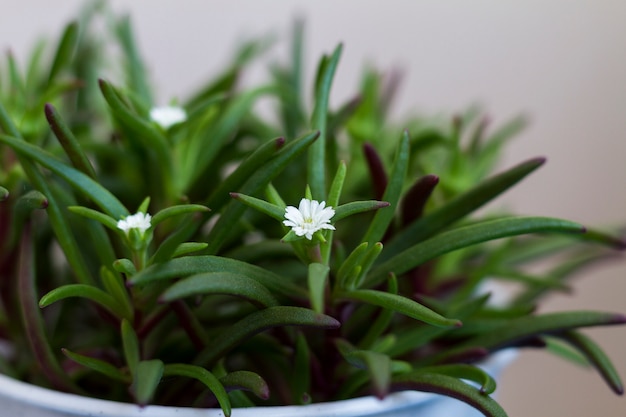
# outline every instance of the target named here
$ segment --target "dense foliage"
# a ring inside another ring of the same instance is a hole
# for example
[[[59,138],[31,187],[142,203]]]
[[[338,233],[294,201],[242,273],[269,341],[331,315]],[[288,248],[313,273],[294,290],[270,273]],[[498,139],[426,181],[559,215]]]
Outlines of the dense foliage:
[[[602,350],[578,329],[589,326],[624,324],[624,315],[601,312],[534,313],[538,302],[549,292],[567,290],[567,279],[582,267],[613,255],[625,245],[619,238],[561,219],[476,211],[544,164],[539,157],[494,174],[502,148],[524,125],[519,118],[494,129],[476,108],[453,117],[412,117],[397,122],[387,114],[397,80],[368,69],[354,99],[334,109],[328,103],[342,46],[321,59],[313,87],[313,103],[308,106],[302,86],[302,28],[294,28],[292,62],[273,66],[270,80],[262,86],[242,87],[238,82],[243,71],[267,49],[264,41],[253,41],[238,49],[230,66],[178,106],[158,108],[128,20],[105,14],[109,35],[95,34],[92,23],[103,15],[87,9],[80,20],[67,26],[55,49],[45,42],[38,45],[24,68],[9,54],[0,74],[0,182],[3,200],[0,206],[0,336],[11,347],[0,359],[0,372],[55,389],[122,401],[221,408],[225,411],[254,404],[303,404],[413,388],[455,396],[493,417],[506,414],[489,395],[496,388],[493,379],[474,364],[505,348],[541,347],[595,366],[615,392],[622,393],[622,384]],[[492,303],[484,284],[505,281],[517,287],[505,303]],[[319,210],[307,218],[301,199]],[[259,102],[271,106],[274,112],[259,111]],[[528,268],[539,260],[544,269]]]

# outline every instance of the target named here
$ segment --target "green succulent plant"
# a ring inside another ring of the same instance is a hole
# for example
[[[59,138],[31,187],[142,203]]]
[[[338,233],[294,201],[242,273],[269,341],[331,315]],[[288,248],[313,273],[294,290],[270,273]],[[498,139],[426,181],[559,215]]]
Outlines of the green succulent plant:
[[[383,75],[368,69],[356,97],[336,109],[329,107],[329,97],[342,46],[321,59],[313,87],[313,103],[305,103],[302,85],[302,25],[295,26],[291,63],[272,67],[271,79],[261,86],[240,88],[239,75],[267,47],[261,40],[242,45],[228,68],[178,106],[158,107],[128,19],[106,14],[110,34],[94,36],[90,23],[103,14],[95,7],[65,29],[51,57],[48,42],[37,46],[24,71],[9,53],[0,75],[0,178],[2,202],[0,206],[0,336],[14,348],[0,359],[1,373],[60,390],[122,401],[221,408],[227,416],[233,407],[276,404],[303,404],[414,389],[448,395],[466,402],[489,416],[507,415],[491,397],[496,382],[474,364],[505,348],[541,347],[595,366],[615,393],[624,389],[608,357],[580,328],[626,323],[625,315],[592,311],[537,314],[534,309],[544,295],[567,289],[567,279],[584,266],[614,255],[625,246],[617,231],[606,233],[560,219],[476,211],[540,167],[545,159],[535,158],[494,174],[503,147],[525,124],[518,118],[493,130],[477,108],[449,118],[418,116],[395,122],[387,112],[394,91]],[[481,288],[486,281],[513,281],[520,288],[505,305],[495,305]],[[262,98],[270,98],[275,110],[272,121],[254,106]],[[538,273],[528,265],[551,260],[549,269]],[[123,53],[107,58],[112,43]]]

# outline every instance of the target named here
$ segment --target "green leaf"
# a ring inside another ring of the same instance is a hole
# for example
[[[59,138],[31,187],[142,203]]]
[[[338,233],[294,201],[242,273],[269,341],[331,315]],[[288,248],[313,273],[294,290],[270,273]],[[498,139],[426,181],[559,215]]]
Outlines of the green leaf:
[[[88,299],[100,305],[117,317],[124,318],[130,318],[128,315],[129,313],[125,307],[119,304],[117,300],[113,298],[110,294],[92,285],[80,284],[70,284],[58,287],[45,294],[40,300],[38,305],[42,308],[48,306],[53,303],[67,298],[78,297]]]
[[[48,84],[51,84],[62,70],[70,65],[77,44],[79,27],[77,22],[72,22],[67,25],[59,42],[50,71],[48,78]]]
[[[347,172],[347,167],[345,161],[340,161],[334,178],[331,184],[327,201],[327,206],[334,208],[338,206],[341,193]],[[320,246],[321,257],[325,264],[328,264],[331,254],[334,230],[327,230],[327,241]]]
[[[496,381],[486,372],[478,367],[466,364],[451,364],[447,365],[443,365],[419,368],[415,371],[419,372],[434,373],[449,376],[460,379],[472,381],[480,385],[480,392],[484,394],[492,394],[496,388]]]
[[[186,242],[178,245],[172,256],[174,258],[184,256],[193,253],[198,252],[206,248],[208,244],[201,242]]]
[[[140,361],[140,350],[138,337],[129,321],[124,318],[121,323],[121,332],[124,355],[127,364],[130,371],[133,376],[133,380],[137,381],[137,372]]]
[[[199,226],[204,221],[203,216],[193,215],[183,219],[176,227],[174,231],[170,232],[166,239],[160,244],[152,257],[148,260],[148,265],[156,264],[168,261],[175,256],[177,251],[184,243],[188,239],[196,232]],[[205,249],[207,245],[205,243],[203,249]]]
[[[393,169],[382,199],[391,205],[392,209],[377,211],[366,233],[362,240],[371,243],[381,241],[391,222],[394,216],[396,207],[398,207],[404,183],[408,170],[410,158],[410,148],[409,144],[410,140],[408,131],[404,131],[393,164]]]
[[[121,310],[123,314],[120,316],[132,321],[134,317],[134,311],[131,299],[128,290],[119,274],[104,266],[102,266],[100,270],[100,274],[102,282],[106,290],[116,302]]]
[[[5,144],[13,148],[18,153],[38,163],[54,172],[69,183],[74,188],[88,198],[95,202],[105,213],[114,218],[120,218],[129,215],[128,210],[107,190],[88,176],[77,170],[62,163],[43,150],[22,140],[10,136],[0,135],[0,142]],[[45,193],[49,198],[49,194]]]
[[[241,121],[248,112],[254,103],[261,96],[273,92],[275,88],[265,86],[247,91],[234,97],[227,105],[216,122],[209,127],[206,132],[202,132],[194,137],[185,155],[185,163],[190,164],[192,169],[185,180],[183,192],[194,186],[199,181],[203,181],[202,175],[219,154],[219,152],[236,131],[240,128]]]
[[[381,256],[381,261],[386,260],[400,252],[428,238],[474,211],[517,183],[529,174],[545,163],[545,158],[535,158],[520,164],[502,173],[489,178],[470,190],[456,197],[443,206],[429,214],[420,218],[398,233],[391,241],[386,244],[386,250]]]
[[[80,206],[71,206],[67,208],[71,212],[93,220],[97,221],[108,228],[115,231],[122,232],[117,226],[117,220],[105,214],[95,210],[86,207]]]
[[[113,264],[114,269],[118,272],[122,273],[128,276],[132,276],[137,272],[134,264],[131,260],[124,258],[122,259],[117,259]]]
[[[53,132],[69,158],[73,166],[78,170],[89,176],[90,178],[95,179],[96,175],[95,171],[88,158],[82,149],[78,141],[67,125],[63,120],[55,108],[50,104],[46,104],[44,110],[47,119]]]
[[[575,348],[586,357],[589,362],[595,367],[609,386],[616,394],[621,395],[624,393],[624,388],[619,375],[608,356],[604,352],[593,340],[579,332],[573,331],[568,331],[563,333],[556,333],[555,336],[565,341]]]
[[[231,413],[231,407],[227,392],[221,382],[209,371],[199,366],[184,364],[167,364],[164,369],[163,376],[182,376],[196,379],[206,386],[216,397],[225,416],[228,417]]]
[[[27,222],[22,233],[19,246],[19,257],[17,261],[16,281],[17,287],[17,300],[25,338],[37,364],[38,368],[55,389],[76,392],[75,386],[62,369],[47,337],[43,318],[37,306],[37,289],[35,281],[35,274],[33,268],[35,264],[33,241],[29,223]]]
[[[219,379],[220,382],[227,391],[238,390],[245,390],[251,392],[259,398],[266,400],[269,398],[270,394],[269,388],[265,380],[256,373],[248,371],[236,371],[227,374]]]
[[[393,333],[393,339],[389,349],[380,350],[380,344],[382,340],[382,335],[389,326],[392,320],[395,311],[388,309],[383,309],[378,315],[374,321],[360,341],[359,343],[359,347],[380,351],[385,353],[396,344],[397,336]],[[396,276],[392,275],[389,280],[387,292],[391,294],[398,294],[398,282]],[[377,345],[376,349],[372,348]]]
[[[311,132],[289,143],[277,153],[275,157],[262,166],[256,173],[249,178],[239,191],[241,194],[252,195],[264,189],[272,179],[279,175],[286,166],[299,155],[307,149],[318,137],[319,132]],[[231,232],[247,208],[236,201],[231,201],[224,209],[219,219],[207,237],[209,245],[208,252],[213,254],[217,252],[227,237]]]
[[[183,205],[177,205],[168,207],[160,211],[153,216],[151,223],[153,227],[166,220],[167,219],[172,217],[190,213],[207,212],[211,210],[207,207],[202,205],[192,204],[187,204]]]
[[[290,298],[296,297],[307,298],[306,291],[299,286],[276,274],[260,267],[233,259],[215,256],[192,256],[174,259],[156,265],[152,265],[133,276],[128,282],[133,285],[142,285],[161,280],[178,278],[194,274],[213,272],[229,272],[242,275],[255,280],[267,288],[273,293],[281,294]]]
[[[133,88],[133,89],[145,104],[152,104],[151,91],[148,82],[149,78],[135,41],[131,21],[129,16],[124,16],[116,23],[116,34],[122,47],[126,61],[127,85]]]
[[[153,360],[140,361],[137,365],[136,370],[133,376],[133,382],[131,386],[131,391],[133,394],[137,403],[142,406],[147,405],[152,399],[164,373],[164,365],[162,361],[157,359]]]
[[[367,370],[369,375],[375,392],[378,397],[382,399],[388,392],[391,378],[391,359],[386,355],[378,352],[366,350],[355,349],[346,342],[340,339],[336,341],[338,349],[342,356],[352,365],[358,368]]]
[[[285,144],[285,139],[281,137],[265,142],[259,147],[237,166],[236,170],[218,184],[207,201],[207,205],[214,211],[220,210],[225,204],[229,202],[229,193],[236,191],[261,167],[272,158],[276,155],[276,154]]]
[[[336,329],[341,325],[337,320],[329,316],[316,313],[312,310],[304,308],[287,306],[276,306],[252,313],[231,326],[216,338],[213,344],[200,354],[196,362],[200,364],[213,364],[222,358],[230,351],[251,337],[270,328],[290,326],[311,327],[325,329]]]
[[[429,392],[448,396],[464,402],[480,411],[487,417],[506,417],[507,415],[500,405],[490,397],[481,393],[480,391],[456,378],[439,374],[416,371],[413,372],[392,376],[392,387],[399,390],[408,389],[412,389],[425,392]]]
[[[362,260],[366,255],[369,244],[368,242],[363,242],[354,249],[341,265],[337,272],[337,287],[343,289],[347,289],[350,281],[358,274],[357,270]],[[360,268],[358,270],[360,273]]]
[[[393,357],[399,356],[415,350],[426,345],[437,338],[450,331],[448,328],[443,328],[431,326],[420,326],[405,331],[398,334],[394,344],[386,353]],[[463,321],[469,320],[471,316],[482,308],[487,302],[489,298],[489,294],[474,298],[465,299],[459,304],[452,306],[449,310],[445,311],[445,315],[453,316],[458,318]],[[452,331],[457,332],[463,329],[463,327]],[[468,324],[465,321],[464,326]]]
[[[33,165],[32,161],[22,155],[18,154],[18,158],[24,171],[33,184],[34,187],[47,197],[49,204],[47,212],[50,223],[57,237],[59,244],[62,249],[78,280],[83,283],[90,284],[93,280],[81,255],[76,241],[73,236],[72,231],[58,201],[58,195],[49,186],[43,174]],[[0,127],[6,132],[13,136],[12,140],[17,144],[25,143],[21,138],[21,134],[10,118],[4,106],[0,102]],[[1,141],[3,135],[0,135],[0,143]]]
[[[329,272],[330,268],[326,265],[318,263],[311,263],[308,267],[308,283],[311,306],[314,311],[318,313],[323,313],[325,308],[324,304],[326,293]]]
[[[116,367],[105,361],[76,353],[64,348],[62,350],[63,354],[73,361],[83,366],[106,376],[112,379],[126,383],[130,383],[130,379],[128,375],[124,373]]]
[[[295,352],[293,362],[293,367],[292,376],[293,380],[291,389],[293,401],[296,404],[305,404],[310,402],[311,382],[311,350],[304,335],[300,332],[298,332],[296,341]]]
[[[269,290],[257,281],[240,274],[228,272],[212,272],[193,275],[178,281],[167,289],[160,297],[162,301],[167,302],[186,297],[199,295],[218,294],[230,295],[244,299],[261,309],[278,305],[278,301],[274,297]]]
[[[311,188],[312,193],[315,199],[322,201],[326,201],[326,158],[325,154],[327,131],[327,119],[330,91],[335,72],[342,52],[342,46],[340,43],[337,47],[330,58],[324,57],[321,63],[318,71],[315,95],[315,106],[313,112],[311,123],[312,128],[320,131],[320,137],[318,141],[310,147],[308,154],[307,175],[307,182]]]
[[[440,361],[445,357],[450,357],[469,348],[479,347],[492,351],[537,336],[567,331],[584,327],[611,325],[621,325],[626,323],[626,317],[619,314],[591,311],[576,311],[572,312],[547,313],[542,315],[521,317],[517,319],[507,320],[498,327],[489,332],[479,334],[457,345],[440,357],[432,357],[436,361]]]
[[[368,249],[364,257],[360,263],[359,267],[360,270],[358,274],[354,276],[353,280],[347,284],[350,289],[359,288],[364,278],[382,251],[383,249],[383,243],[377,242]]]
[[[480,243],[511,236],[534,233],[580,233],[584,232],[584,227],[576,223],[564,220],[544,217],[510,217],[484,221],[443,232],[400,253],[375,268],[368,276],[364,285],[369,286],[375,285],[383,281],[390,271],[400,275],[428,261],[446,253]]]
[[[356,201],[347,203],[339,206],[335,208],[335,214],[333,217],[333,222],[336,222],[346,217],[359,213],[376,210],[390,206],[389,202],[372,200],[370,201]]]
[[[233,193],[230,193],[231,197],[238,201],[242,202],[243,204],[271,217],[281,222],[285,219],[285,209],[273,204],[269,203],[266,201],[239,193]]]
[[[140,141],[145,149],[154,151],[157,160],[164,179],[171,173],[172,168],[170,155],[171,151],[166,137],[157,129],[155,125],[134,112],[129,107],[124,100],[128,101],[113,85],[106,81],[101,79],[99,83],[101,91],[113,114],[121,122],[135,133],[134,138]]]
[[[459,320],[446,318],[417,302],[403,296],[382,291],[360,289],[358,290],[340,291],[334,296],[338,299],[351,300],[359,301],[374,305],[388,309],[435,326],[444,327],[459,327],[463,324]]]
[[[14,207],[15,212],[21,216],[25,216],[29,215],[33,210],[42,209],[46,209],[49,204],[47,197],[40,192],[36,190],[32,190],[19,197]]]

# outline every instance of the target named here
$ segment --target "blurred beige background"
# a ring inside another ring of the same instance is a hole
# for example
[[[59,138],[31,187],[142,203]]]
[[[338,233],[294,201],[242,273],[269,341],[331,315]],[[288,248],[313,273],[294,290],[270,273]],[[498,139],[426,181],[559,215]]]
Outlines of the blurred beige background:
[[[230,49],[242,38],[273,33],[286,40],[294,16],[304,16],[307,24],[307,70],[310,80],[318,57],[343,41],[345,48],[334,85],[333,103],[339,103],[358,87],[361,65],[371,62],[384,69],[399,65],[407,74],[396,111],[418,110],[430,113],[459,110],[473,103],[481,103],[497,122],[519,113],[529,114],[532,124],[508,150],[506,166],[536,155],[548,156],[548,165],[499,201],[521,213],[563,217],[594,225],[626,223],[626,3],[620,0],[578,1],[397,1],[266,1],[136,0],[110,2],[117,11],[130,10],[155,85],[159,86],[162,101],[181,96],[227,63]],[[511,417],[540,416],[592,416],[621,417],[626,416],[626,398],[614,396],[595,373],[573,367],[542,352],[525,351],[504,376],[499,391],[501,401]],[[55,34],[82,2],[77,0],[51,1],[4,1],[0,17],[0,46],[22,56],[39,33]],[[612,310],[626,313],[626,258],[624,262],[608,265],[576,281],[575,294],[551,299],[543,310],[559,310],[579,308]],[[622,377],[626,379],[626,327],[591,331],[616,362]],[[281,41],[275,49],[285,51],[287,42]]]

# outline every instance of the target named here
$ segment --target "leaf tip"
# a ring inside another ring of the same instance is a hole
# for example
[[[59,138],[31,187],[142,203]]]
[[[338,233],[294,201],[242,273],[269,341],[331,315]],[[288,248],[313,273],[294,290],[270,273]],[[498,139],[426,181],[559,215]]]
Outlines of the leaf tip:
[[[44,112],[46,117],[49,122],[54,118],[55,110],[54,106],[50,103],[45,103],[44,108]]]
[[[613,314],[611,320],[610,318],[610,323],[615,324],[626,324],[626,315],[624,314]]]

